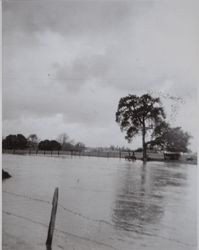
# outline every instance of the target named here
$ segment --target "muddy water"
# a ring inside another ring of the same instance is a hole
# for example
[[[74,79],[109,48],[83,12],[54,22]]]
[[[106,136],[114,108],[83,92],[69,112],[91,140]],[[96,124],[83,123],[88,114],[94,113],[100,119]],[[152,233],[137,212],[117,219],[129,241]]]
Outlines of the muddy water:
[[[132,163],[117,159],[77,157],[71,158],[32,156],[3,155],[3,168],[10,172],[13,177],[3,182],[2,188],[3,212],[3,249],[28,250],[45,249],[45,244],[51,209],[52,197],[55,187],[59,187],[59,201],[52,250],[64,249],[71,250],[107,250],[111,249],[126,250],[168,250],[187,250],[196,249],[196,166],[183,164],[150,162],[144,165],[139,161]]]

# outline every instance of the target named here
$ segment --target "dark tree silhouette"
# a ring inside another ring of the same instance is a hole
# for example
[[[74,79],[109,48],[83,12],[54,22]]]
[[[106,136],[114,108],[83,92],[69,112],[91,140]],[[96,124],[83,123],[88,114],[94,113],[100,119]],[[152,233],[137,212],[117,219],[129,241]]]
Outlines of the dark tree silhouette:
[[[162,122],[156,127],[153,133],[154,140],[152,140],[150,144],[153,146],[157,145],[161,147],[161,149],[162,149],[173,152],[187,152],[188,150],[189,140],[191,139],[191,135],[188,133],[183,131],[181,127],[176,127],[172,128],[168,123],[164,122]]]
[[[130,142],[137,135],[141,132],[142,136],[143,156],[143,160],[146,160],[147,156],[146,152],[147,144],[145,140],[147,132],[149,130],[153,131],[156,125],[161,122],[165,118],[165,114],[159,98],[154,98],[148,94],[145,94],[141,96],[131,95],[129,94],[128,96],[121,98],[119,102],[118,107],[116,114],[116,122],[119,123],[121,130],[126,132],[125,138]]]
[[[43,140],[45,141],[40,141],[40,143],[38,145],[38,149],[41,150],[50,150],[50,145],[49,147],[50,141],[48,140]]]
[[[40,150],[49,151],[58,150],[58,152],[61,148],[61,144],[58,142],[54,140],[43,140],[45,141],[41,141],[38,146],[39,151]]]
[[[26,149],[27,147],[27,140],[22,134],[18,134],[16,135],[10,135],[6,136],[6,137],[3,141],[2,143],[3,149]]]
[[[16,149],[17,147],[17,136],[15,135],[8,135],[3,141],[3,149]]]
[[[20,134],[18,134],[17,137],[17,148],[20,149],[26,149],[27,147],[27,140],[24,135]]]
[[[61,150],[61,144],[55,140],[51,140],[53,141],[50,141],[50,145],[51,151],[56,150],[58,151]]]

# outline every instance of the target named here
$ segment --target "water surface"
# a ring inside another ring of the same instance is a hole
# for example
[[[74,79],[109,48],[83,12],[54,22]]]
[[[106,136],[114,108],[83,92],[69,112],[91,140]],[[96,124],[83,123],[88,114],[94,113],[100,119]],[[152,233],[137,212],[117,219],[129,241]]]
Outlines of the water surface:
[[[3,249],[28,250],[45,249],[45,243],[47,235],[47,231],[51,210],[51,202],[55,187],[59,187],[59,201],[56,222],[56,228],[53,240],[53,250],[63,249],[72,250],[107,250],[111,249],[126,250],[168,250],[196,250],[196,166],[183,164],[155,162],[151,162],[144,165],[139,161],[131,163],[124,160],[115,159],[80,157],[55,157],[31,156],[3,155],[3,166],[13,177],[3,182],[3,229]]]

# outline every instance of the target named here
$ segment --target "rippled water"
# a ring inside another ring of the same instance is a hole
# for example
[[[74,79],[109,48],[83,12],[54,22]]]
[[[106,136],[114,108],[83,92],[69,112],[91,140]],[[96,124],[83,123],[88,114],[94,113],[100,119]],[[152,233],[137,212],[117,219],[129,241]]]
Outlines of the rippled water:
[[[59,201],[56,222],[56,228],[53,240],[53,250],[63,249],[72,250],[107,250],[111,249],[126,250],[168,250],[185,250],[197,249],[196,242],[196,166],[183,164],[151,162],[144,165],[139,161],[131,163],[124,160],[114,159],[79,157],[70,158],[34,156],[3,155],[3,168],[10,172],[13,177],[3,182],[3,229],[3,249],[27,250],[31,249],[44,249],[51,210],[51,202],[55,187],[59,187]]]

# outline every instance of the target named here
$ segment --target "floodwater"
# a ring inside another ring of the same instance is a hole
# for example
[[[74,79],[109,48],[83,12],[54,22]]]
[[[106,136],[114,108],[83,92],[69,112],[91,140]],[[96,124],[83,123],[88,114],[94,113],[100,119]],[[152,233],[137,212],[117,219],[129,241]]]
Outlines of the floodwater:
[[[124,160],[89,157],[59,157],[3,155],[3,168],[8,171],[13,177],[4,181],[2,186],[3,214],[3,233],[3,250],[46,250],[45,244],[52,205],[52,199],[55,187],[59,187],[59,202],[57,211],[56,224],[53,240],[52,250],[109,250],[113,249],[122,250],[197,250],[196,219],[196,175],[197,171],[195,165],[155,162],[150,162],[145,165],[140,161],[134,162],[128,162]]]

